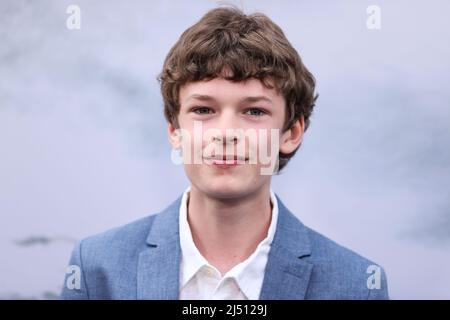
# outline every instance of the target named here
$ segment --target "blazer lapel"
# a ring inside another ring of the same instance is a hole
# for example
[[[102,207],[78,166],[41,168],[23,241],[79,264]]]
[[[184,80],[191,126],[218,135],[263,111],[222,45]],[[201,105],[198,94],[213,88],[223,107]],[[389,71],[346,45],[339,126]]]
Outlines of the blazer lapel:
[[[139,256],[137,275],[137,299],[164,300],[175,300],[179,298],[179,275],[181,251],[179,241],[179,210],[181,197],[171,205],[167,209],[155,216],[150,232],[147,239],[148,248],[142,251]]]
[[[285,207],[277,196],[279,211],[277,227],[273,241],[271,246],[260,296],[260,300],[300,300],[305,298],[313,266],[312,264],[301,259],[311,254],[311,248],[309,240],[308,231],[304,225]]]
[[[291,299],[296,300],[305,298],[313,265],[301,259],[310,255],[311,251],[307,229],[282,203],[277,196],[279,211],[277,229],[271,246],[260,296],[261,300]],[[181,257],[181,250],[179,240],[179,209],[181,201],[181,197],[164,211],[155,216],[147,241],[148,247],[140,253],[139,257],[137,275],[137,299],[163,300],[179,300],[179,277]]]

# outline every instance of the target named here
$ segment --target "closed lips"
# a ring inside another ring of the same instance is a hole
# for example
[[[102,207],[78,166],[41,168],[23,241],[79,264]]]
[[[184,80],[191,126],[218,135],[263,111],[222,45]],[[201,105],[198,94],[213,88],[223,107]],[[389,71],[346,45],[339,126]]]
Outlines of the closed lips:
[[[249,159],[245,157],[240,157],[232,155],[227,155],[229,156],[224,155],[224,156],[205,157],[204,158],[205,160],[209,160],[211,161],[215,160],[220,161],[245,161]]]

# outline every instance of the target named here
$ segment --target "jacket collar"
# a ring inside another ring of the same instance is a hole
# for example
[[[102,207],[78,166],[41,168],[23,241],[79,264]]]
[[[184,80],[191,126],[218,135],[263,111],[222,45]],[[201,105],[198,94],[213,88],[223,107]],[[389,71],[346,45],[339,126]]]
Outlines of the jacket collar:
[[[279,208],[279,216],[275,236],[269,254],[269,258],[266,267],[264,280],[260,296],[260,300],[301,300],[305,298],[313,266],[312,264],[301,259],[311,254],[311,247],[307,228],[288,210],[277,196]]]
[[[278,299],[304,299],[307,291],[309,281],[313,265],[301,259],[311,254],[311,248],[307,229],[283,204],[277,195],[279,213],[276,230],[270,251],[260,296],[261,300]],[[181,253],[179,237],[179,210],[181,201],[181,196],[163,211],[155,216],[147,238],[148,248],[141,252],[139,256],[137,280],[137,299],[174,300],[179,299],[179,284]]]
[[[146,241],[149,247],[141,252],[139,256],[137,276],[137,298],[149,300],[177,300],[179,296],[179,275],[181,256],[181,251],[179,241],[179,210],[181,199],[180,197],[163,211],[155,216]]]

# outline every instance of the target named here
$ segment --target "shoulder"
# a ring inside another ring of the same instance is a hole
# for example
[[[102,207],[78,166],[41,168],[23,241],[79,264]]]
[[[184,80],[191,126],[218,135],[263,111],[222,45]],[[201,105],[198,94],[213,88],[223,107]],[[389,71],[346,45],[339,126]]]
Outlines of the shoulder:
[[[311,258],[316,262],[334,262],[343,267],[349,268],[354,267],[364,266],[368,264],[372,264],[373,262],[357,253],[337,243],[329,238],[318,232],[306,226],[305,227],[306,231],[307,229],[312,250]]]
[[[106,253],[109,256],[111,252],[119,252],[125,249],[128,252],[138,249],[142,249],[144,245],[150,229],[155,218],[159,214],[154,214],[129,223],[125,225],[113,228],[103,232],[85,238],[80,241],[80,245],[82,248],[84,254],[88,254],[96,256],[99,258]]]
[[[150,240],[150,235],[157,238],[163,238],[167,236],[178,235],[178,215],[181,197],[178,198],[163,210],[159,212],[129,223],[89,237],[82,240],[81,244],[85,251],[89,251],[92,254],[100,254],[111,251],[118,252],[125,250],[128,254],[140,252],[142,249],[147,247],[147,240]]]
[[[387,280],[383,268],[376,263],[343,246],[314,230],[306,226],[277,198],[279,207],[278,234],[274,239],[279,245],[287,249],[303,262],[309,264],[311,271],[308,285],[307,298],[312,299],[388,299]]]
[[[69,264],[70,272],[66,277],[61,295],[61,299],[135,299],[135,292],[130,289],[135,282],[138,259],[140,253],[146,246],[146,238],[153,222],[157,215],[152,215],[127,224],[86,238],[78,242],[72,252]],[[78,276],[76,276],[75,270],[78,270]]]
[[[343,246],[316,231],[312,230],[311,228],[305,227],[309,236],[311,248],[311,255],[306,260],[314,265],[314,270],[311,281],[323,292],[340,292],[342,295],[338,298],[351,299],[388,299],[387,282],[386,275],[383,268],[378,264]]]

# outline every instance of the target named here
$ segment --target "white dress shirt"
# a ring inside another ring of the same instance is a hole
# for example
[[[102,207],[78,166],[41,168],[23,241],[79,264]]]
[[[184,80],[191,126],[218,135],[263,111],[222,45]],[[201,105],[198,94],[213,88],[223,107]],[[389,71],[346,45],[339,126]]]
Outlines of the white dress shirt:
[[[272,190],[270,192],[272,207],[272,217],[266,238],[261,241],[254,252],[244,261],[236,265],[224,275],[222,276],[220,272],[204,258],[195,245],[187,218],[187,204],[190,188],[183,193],[179,214],[179,228],[181,252],[180,279],[180,300],[185,300],[189,299],[196,300],[206,299],[227,300],[258,300],[261,290],[270,247],[275,233],[278,216],[278,205],[277,200]]]

